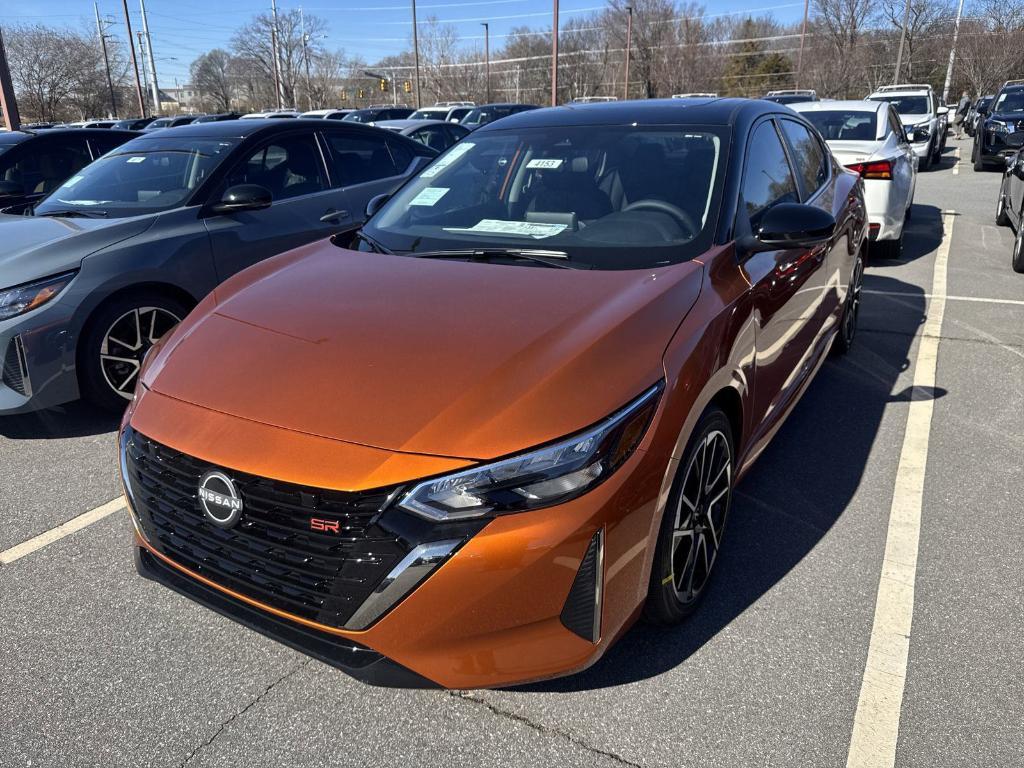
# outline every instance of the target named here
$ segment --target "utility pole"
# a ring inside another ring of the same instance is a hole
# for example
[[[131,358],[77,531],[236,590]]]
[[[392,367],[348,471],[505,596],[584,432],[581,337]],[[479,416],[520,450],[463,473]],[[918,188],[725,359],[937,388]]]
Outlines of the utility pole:
[[[111,115],[118,118],[118,113],[115,93],[112,81],[105,31],[101,21],[98,9],[98,3],[94,1],[94,8],[97,30],[104,60],[111,104]]]
[[[517,63],[515,73],[515,100],[517,103],[521,101],[520,92],[520,87],[521,65]]]
[[[943,104],[948,100],[954,66],[956,49],[964,1],[965,0],[959,0],[955,22],[952,42],[942,96]]]
[[[300,24],[306,83],[306,90],[308,109],[313,110],[311,83],[310,66],[308,50],[308,37],[305,31],[303,10],[300,6]]]
[[[909,19],[911,8],[911,0],[906,0],[904,16],[901,32],[900,43],[899,45],[893,84],[899,83],[902,67],[902,63],[907,27],[909,23]]]
[[[559,0],[553,0],[553,18],[552,41],[551,106],[557,106],[558,72],[558,39],[559,17]]]
[[[809,11],[809,0],[805,0],[803,20],[802,24],[796,76],[795,81],[795,86],[798,90],[800,88],[803,71],[803,59]]]
[[[140,0],[140,8],[142,19],[143,31],[146,43],[146,49],[148,54],[150,73],[150,83],[152,90],[152,94],[154,114],[159,114],[161,110],[156,68],[155,60],[145,7],[145,0]]]
[[[416,0],[412,0],[411,4],[412,14],[413,39],[414,47],[415,80],[416,86],[416,109],[422,108],[421,92],[420,63],[418,41],[418,28],[417,21]]]
[[[277,104],[277,109],[283,109],[284,104],[283,93],[282,70],[280,58],[280,48],[277,7],[276,0],[271,0],[272,12],[272,25],[271,34],[272,50],[274,61],[274,69],[275,85]]]
[[[19,130],[21,125],[19,112],[13,85],[7,60],[6,52],[2,35],[2,29],[0,29],[0,106],[3,110],[6,127],[11,131]]]
[[[138,63],[136,56],[135,44],[133,38],[128,7],[127,0],[122,0],[126,26],[126,31],[134,72],[138,102],[141,117],[146,117],[147,115],[141,82],[140,79]]]
[[[482,25],[485,31],[485,95],[486,103],[491,103],[490,73],[489,42],[489,23],[485,22]]]
[[[623,99],[628,101],[629,81],[629,74],[631,51],[631,32],[633,13],[633,7],[629,4],[626,9],[628,15],[627,24],[626,46],[625,53],[625,69],[624,90]]]
[[[150,84],[148,72],[148,65],[143,32],[137,30],[136,34],[140,55],[142,62],[142,79],[143,93],[150,93]]]

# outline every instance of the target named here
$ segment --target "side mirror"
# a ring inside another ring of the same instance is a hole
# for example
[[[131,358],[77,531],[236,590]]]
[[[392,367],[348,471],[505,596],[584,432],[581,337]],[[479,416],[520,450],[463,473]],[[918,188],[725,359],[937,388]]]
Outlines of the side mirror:
[[[16,182],[7,180],[0,180],[0,200],[13,197],[20,197],[24,195],[25,191],[22,185]]]
[[[828,212],[813,206],[794,203],[780,203],[767,210],[763,215],[751,244],[754,250],[768,250],[812,247],[828,241],[835,231],[836,222],[833,216]]]
[[[1005,156],[1005,165],[1007,169],[1011,169],[1016,165],[1019,158],[1019,153]]]
[[[390,198],[391,194],[380,194],[370,199],[365,209],[365,215],[367,220],[377,213]]]
[[[944,106],[939,106],[936,111],[938,115],[943,116],[948,115],[949,111],[950,111],[948,107]]]
[[[209,210],[212,214],[221,215],[227,215],[239,212],[261,210],[270,207],[273,201],[272,194],[269,190],[262,186],[253,184],[242,184],[230,187],[225,191],[220,200],[213,203],[209,206]]]

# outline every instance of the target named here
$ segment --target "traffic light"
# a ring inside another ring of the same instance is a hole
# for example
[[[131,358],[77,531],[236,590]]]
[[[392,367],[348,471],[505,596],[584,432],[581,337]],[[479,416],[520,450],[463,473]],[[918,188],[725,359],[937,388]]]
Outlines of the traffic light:
[[[407,80],[408,81],[404,81],[403,85],[403,89],[406,94],[412,93],[411,92],[412,88],[411,86],[411,82]]]
[[[341,90],[340,93],[340,98],[343,102],[348,100],[347,90]]]
[[[364,89],[360,88],[359,88],[357,92],[357,96],[360,100],[365,98],[365,93]]]
[[[379,87],[381,92],[386,92],[387,90],[387,80],[383,78],[382,77],[379,81]]]

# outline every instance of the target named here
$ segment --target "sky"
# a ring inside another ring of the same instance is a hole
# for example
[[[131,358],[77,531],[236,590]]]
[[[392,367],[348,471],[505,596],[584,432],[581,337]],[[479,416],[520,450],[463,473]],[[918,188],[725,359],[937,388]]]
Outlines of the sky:
[[[187,83],[189,65],[196,56],[215,47],[227,48],[234,31],[256,14],[270,10],[270,0],[145,0],[161,88]],[[328,20],[328,38],[319,42],[329,50],[343,49],[348,56],[358,55],[370,62],[405,49],[411,36],[410,0],[278,0],[278,11],[299,8]],[[505,36],[516,26],[542,27],[551,25],[552,0],[417,0],[417,13],[420,23],[430,15],[454,25],[462,40],[482,47],[484,21],[490,24],[491,50],[501,49]],[[1,23],[35,23],[95,29],[93,0],[0,0]],[[750,12],[755,15],[770,12],[781,22],[797,21],[803,14],[803,0],[720,0],[705,3],[708,15]],[[107,33],[125,39],[122,0],[98,0],[100,15],[114,22]],[[606,7],[601,0],[560,0],[560,18],[562,22]],[[128,0],[133,32],[140,30],[139,0]]]

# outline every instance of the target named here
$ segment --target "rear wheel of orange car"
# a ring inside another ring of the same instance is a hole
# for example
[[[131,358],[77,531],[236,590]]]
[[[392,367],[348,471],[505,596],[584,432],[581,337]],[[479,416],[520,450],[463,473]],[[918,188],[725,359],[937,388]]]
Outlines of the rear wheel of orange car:
[[[656,549],[645,613],[647,619],[658,624],[672,624],[682,621],[694,611],[705,592],[719,553],[731,505],[732,482],[734,477],[732,431],[730,421],[722,410],[712,406],[700,419],[680,463],[662,522]]]

